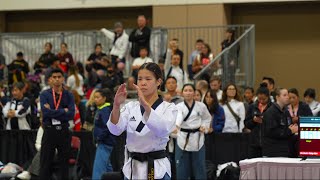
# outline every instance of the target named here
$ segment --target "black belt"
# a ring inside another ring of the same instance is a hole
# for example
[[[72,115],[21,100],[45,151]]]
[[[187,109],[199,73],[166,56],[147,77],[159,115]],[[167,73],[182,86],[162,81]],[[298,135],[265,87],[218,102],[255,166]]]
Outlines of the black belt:
[[[62,130],[64,128],[68,128],[69,124],[67,123],[63,123],[65,124],[55,125],[44,125],[44,127],[45,129],[54,128],[57,130]]]
[[[159,150],[161,151],[157,151],[146,153],[129,152],[129,156],[133,159],[137,160],[141,162],[143,162],[147,161],[148,163],[148,180],[153,180],[154,178],[154,160],[159,159],[161,159],[167,157],[167,154],[165,150]],[[131,180],[132,178],[132,159],[131,161]]]
[[[183,149],[184,151],[189,141],[190,134],[193,133],[199,132],[200,128],[196,129],[188,129],[180,128],[181,133],[182,132],[186,132],[187,134],[187,135],[186,139],[185,144]],[[199,137],[199,142],[200,140],[200,135]],[[199,147],[199,143],[198,141],[198,145]]]

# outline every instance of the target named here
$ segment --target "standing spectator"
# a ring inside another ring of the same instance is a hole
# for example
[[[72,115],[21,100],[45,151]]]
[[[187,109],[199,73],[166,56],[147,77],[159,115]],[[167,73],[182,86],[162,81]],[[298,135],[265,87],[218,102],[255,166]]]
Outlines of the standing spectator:
[[[197,82],[196,85],[196,89],[201,91],[201,96],[202,94],[201,98],[201,102],[203,102],[205,97],[206,92],[207,92],[209,87],[207,86],[209,86],[207,82],[208,81],[202,80],[201,80]]]
[[[224,127],[225,121],[225,115],[223,107],[220,106],[218,101],[217,96],[214,90],[208,90],[205,96],[205,100],[204,102],[213,118],[212,124],[210,128],[209,133],[213,132],[217,133],[221,133]]]
[[[112,109],[111,105],[113,102],[112,98],[114,95],[110,90],[106,89],[98,89],[94,94],[94,99],[96,106],[97,104],[98,109],[95,116],[94,127],[94,133],[93,131],[95,141],[97,145],[96,153],[93,168],[93,172],[92,179],[100,179],[103,173],[108,172],[112,172],[113,170],[110,158],[113,147],[116,141],[116,136],[110,133],[109,128],[108,130],[107,123]]]
[[[289,94],[289,99],[290,103],[288,106],[288,110],[291,118],[292,124],[296,124],[298,126],[300,117],[309,116],[313,116],[312,112],[309,106],[305,103],[301,101],[299,101],[299,94],[297,89],[295,88],[293,88],[288,90]],[[298,149],[299,147],[299,139],[298,134],[294,134],[291,138],[290,136],[289,145],[289,157],[292,157],[297,158],[299,153]]]
[[[224,134],[225,133],[241,133],[244,128],[245,110],[245,108],[238,90],[235,84],[230,84],[224,89],[221,102],[225,113],[225,125],[223,129]]]
[[[148,49],[145,47],[141,47],[139,54],[140,54],[140,57],[139,57],[135,59],[134,60],[132,64],[132,75],[137,81],[137,73],[140,67],[141,66],[145,63],[153,62],[153,60],[151,58],[147,57],[148,53]]]
[[[175,153],[176,161],[177,175],[177,179],[189,179],[193,175],[195,179],[206,179],[205,155],[204,134],[207,134],[210,127],[212,117],[211,116],[205,104],[201,102],[198,102],[193,99],[195,91],[195,87],[190,84],[185,84],[182,90],[182,93],[184,98],[184,102],[182,102],[177,105],[178,113],[176,120],[176,125],[178,130],[177,137],[177,144]]]
[[[313,114],[313,116],[317,116],[320,111],[320,103],[314,99],[316,99],[316,94],[315,89],[311,88],[308,88],[304,93],[304,99],[305,101],[309,106]]]
[[[72,90],[76,90],[77,92],[81,97],[84,96],[83,87],[83,78],[78,72],[77,66],[70,66],[69,71],[69,76],[68,76],[66,85]]]
[[[44,52],[36,62],[34,66],[35,74],[42,73],[44,69],[48,68],[51,64],[53,60],[57,58],[51,51],[52,49],[52,44],[50,42],[46,42],[44,48]]]
[[[5,58],[0,52],[0,81],[3,81],[4,79],[4,72],[6,65]]]
[[[24,58],[23,54],[22,52],[18,52],[17,55],[17,59],[12,61],[12,63],[8,65],[9,75],[9,84],[12,84],[16,82],[20,82],[26,79],[27,75],[29,72],[29,68],[28,64]]]
[[[224,79],[225,79],[229,82],[235,83],[235,72],[238,64],[238,60],[240,48],[239,44],[238,43],[235,45],[227,52],[222,56],[220,61],[219,64],[220,68],[222,65],[223,69],[223,73]],[[226,31],[225,35],[225,39],[221,44],[221,51],[231,46],[235,41],[236,40],[235,35],[235,29],[233,28],[228,28]]]
[[[186,84],[188,81],[188,77],[186,73],[180,65],[181,65],[181,58],[179,54],[173,54],[171,57],[171,66],[167,69],[165,69],[165,78],[172,76],[176,78],[178,87],[177,85],[178,90],[181,90],[184,84]]]
[[[274,93],[275,87],[275,82],[273,78],[269,77],[263,77],[262,83],[266,83],[267,85],[268,90],[269,88],[270,95],[271,97],[270,98],[272,102],[275,102],[275,91]]]
[[[164,70],[167,71],[168,71],[172,63],[172,57],[174,54],[178,54],[180,57],[180,63],[179,65],[182,70],[183,68],[183,55],[184,55],[182,51],[178,48],[178,39],[174,38],[170,40],[169,44],[169,48],[168,48],[166,53],[164,55],[165,64],[164,65]]]
[[[74,60],[72,55],[69,51],[68,53],[68,47],[66,43],[61,43],[60,48],[61,48],[59,54],[58,52],[57,56],[60,61],[60,67],[62,71],[63,71],[65,75],[67,75],[69,67],[69,66],[74,65]]]
[[[192,69],[192,65],[197,56],[200,54],[204,45],[204,41],[202,39],[198,39],[195,44],[195,50],[193,50],[189,58],[188,64],[187,68],[188,68],[189,79],[192,80],[193,78],[193,74],[194,76]]]
[[[275,90],[276,98],[276,102],[272,104],[270,108],[264,113],[262,121],[263,135],[262,156],[273,157],[288,157],[288,144],[289,138],[298,132],[298,126],[295,124],[290,124],[290,117],[288,117],[287,106],[290,102],[289,99],[288,90],[283,88],[278,88],[280,89]]]
[[[253,104],[255,99],[256,99],[254,95],[254,89],[251,87],[246,87],[244,90],[244,103],[246,112],[247,112],[250,105]]]
[[[12,94],[13,98],[8,102],[6,104],[3,109],[3,113],[5,118],[9,118],[8,119],[6,127],[7,130],[18,130],[16,129],[23,130],[29,130],[31,129],[26,117],[30,112],[30,102],[28,98],[24,97],[23,92],[24,87],[25,87],[24,83],[20,82],[18,82],[13,84],[12,90]]]
[[[197,56],[192,65],[192,68],[193,74],[197,74],[198,73],[214,59],[214,55],[212,54],[210,46],[208,44],[204,44],[204,45],[200,54]],[[203,79],[209,82],[211,75],[207,74],[208,73],[203,73],[200,77],[200,79]]]
[[[119,61],[125,63],[125,59],[128,47],[129,42],[129,38],[125,31],[121,22],[116,22],[114,25],[114,32],[112,32],[104,28],[101,29],[101,30],[106,36],[109,39],[113,42],[113,45],[111,50],[110,53],[112,61],[112,64],[116,65],[114,66],[116,67]]]
[[[252,139],[252,141],[249,146],[249,158],[253,158],[262,157],[262,145],[263,137],[262,132],[263,134],[262,127],[262,122],[264,115],[264,114],[267,110],[272,104],[271,99],[270,101],[269,91],[266,86],[263,84],[258,88],[256,95],[257,95],[257,100],[252,104],[249,107],[246,115],[246,119],[244,121],[246,129],[247,128],[251,131],[250,135]]]
[[[92,69],[92,68],[96,70],[104,69],[104,66],[102,64],[102,58],[103,56],[107,56],[106,54],[102,52],[102,45],[99,43],[98,42],[95,46],[95,52],[90,55],[85,63],[86,64],[86,68],[89,73],[88,69]]]
[[[222,81],[221,83],[221,78],[218,76],[213,76],[212,78],[211,76],[210,83],[210,89],[214,91],[215,91],[216,94],[219,101],[221,101],[223,92],[221,89]]]
[[[50,76],[52,88],[49,89],[42,92],[40,96],[40,104],[43,117],[43,121],[44,132],[42,140],[40,163],[41,165],[40,171],[40,175],[39,179],[46,179],[51,176],[52,170],[52,165],[53,159],[55,152],[56,147],[58,151],[60,174],[59,179],[64,179],[69,176],[68,167],[68,161],[70,156],[71,146],[71,134],[68,128],[69,126],[68,121],[74,118],[75,111],[73,94],[63,88],[64,76],[63,70],[59,69],[53,69]]]
[[[150,42],[151,30],[150,28],[146,26],[147,22],[146,17],[143,15],[139,15],[137,19],[137,22],[138,28],[133,30],[130,35],[129,38],[129,40],[132,44],[131,48],[131,52],[130,52],[132,57],[135,58],[139,57],[139,52],[141,48],[141,47],[145,47],[147,50],[147,52],[150,52]]]

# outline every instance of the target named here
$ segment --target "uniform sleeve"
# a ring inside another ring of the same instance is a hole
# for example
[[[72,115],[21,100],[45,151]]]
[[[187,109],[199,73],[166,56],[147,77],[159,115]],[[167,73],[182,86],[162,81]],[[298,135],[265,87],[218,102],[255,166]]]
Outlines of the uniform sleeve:
[[[243,128],[244,130],[244,126],[245,112],[245,107],[243,103],[241,102],[239,110],[239,117],[241,118],[240,123],[240,130],[241,132]]]
[[[312,109],[313,116],[317,116],[317,115],[320,111],[320,103],[318,103],[315,108]]]
[[[178,111],[176,107],[173,103],[171,103],[162,114],[152,109],[146,124],[151,131],[155,133],[156,136],[161,137],[167,136],[174,130],[176,122],[176,119]]]
[[[28,114],[29,114],[31,110],[30,105],[30,100],[27,98],[26,98],[23,100],[22,109],[18,111],[15,111],[15,117],[19,117],[18,118],[24,117]]]
[[[208,112],[208,108],[204,105],[206,104],[201,103],[201,111],[202,109],[201,118],[201,126],[206,128],[210,128],[211,120],[212,122],[212,117],[209,111]]]
[[[4,117],[7,118],[8,112],[10,108],[11,100],[9,100],[3,108],[2,112],[3,112]]]
[[[183,107],[179,105],[176,106],[178,110],[176,121],[176,126],[180,127],[182,123],[184,118],[183,115]]]
[[[127,127],[128,121],[130,117],[130,113],[129,106],[130,108],[130,103],[127,103],[120,111],[120,115],[119,120],[117,124],[113,124],[111,121],[111,116],[110,114],[109,119],[107,123],[107,127],[108,127],[110,132],[114,135],[119,136]],[[111,113],[112,115],[112,112]]]

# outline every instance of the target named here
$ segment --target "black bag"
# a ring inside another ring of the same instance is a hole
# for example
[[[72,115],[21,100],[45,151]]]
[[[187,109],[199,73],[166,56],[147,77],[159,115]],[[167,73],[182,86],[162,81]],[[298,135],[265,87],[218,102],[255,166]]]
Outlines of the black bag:
[[[218,178],[217,176],[217,180],[239,180],[240,176],[240,169],[239,167],[235,167],[230,164],[231,165],[229,165],[222,170],[219,176]]]

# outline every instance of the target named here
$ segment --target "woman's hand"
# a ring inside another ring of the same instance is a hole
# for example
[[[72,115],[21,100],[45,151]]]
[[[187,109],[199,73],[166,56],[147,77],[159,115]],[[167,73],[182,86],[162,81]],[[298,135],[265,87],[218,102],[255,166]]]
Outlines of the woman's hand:
[[[114,100],[114,106],[116,107],[120,107],[121,104],[124,103],[127,97],[126,84],[124,83],[125,84],[121,84],[116,93]]]
[[[145,109],[146,110],[148,109],[146,108],[151,108],[147,101],[146,101],[144,96],[140,88],[135,84],[133,84],[133,85],[137,91],[139,99],[140,105],[142,105]]]

